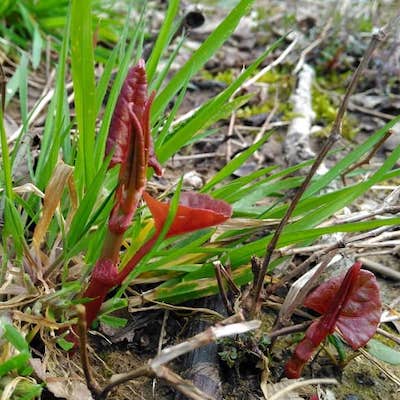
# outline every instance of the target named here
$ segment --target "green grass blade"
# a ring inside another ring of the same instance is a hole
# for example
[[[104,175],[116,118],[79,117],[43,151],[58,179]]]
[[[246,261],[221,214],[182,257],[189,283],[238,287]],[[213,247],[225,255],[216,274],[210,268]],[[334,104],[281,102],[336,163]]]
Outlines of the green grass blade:
[[[75,170],[75,176],[77,183],[79,193],[83,193],[85,188],[92,182],[95,174],[96,166],[94,162],[95,126],[96,116],[95,109],[96,105],[95,92],[94,59],[92,22],[92,4],[91,0],[84,1],[76,0],[72,0],[71,13],[71,62],[73,83],[75,98],[75,109],[79,133],[77,159]]]
[[[151,82],[155,73],[160,59],[162,54],[166,48],[172,36],[173,29],[174,23],[175,18],[179,10],[179,0],[170,0],[168,6],[167,12],[165,16],[164,22],[159,32],[157,39],[155,43],[150,57],[147,63],[146,68],[148,81]]]
[[[43,46],[43,41],[39,28],[37,24],[34,24],[33,40],[32,45],[32,66],[35,70],[39,67],[41,59],[41,55]]]
[[[232,193],[234,193],[240,189],[247,187],[247,185],[252,183],[256,183],[258,179],[264,177],[278,167],[274,166],[271,166],[269,167],[263,168],[252,173],[248,175],[235,179],[231,182],[226,184],[222,187],[211,192],[212,197],[221,199],[225,199]]]
[[[360,161],[361,157],[367,153],[369,149],[381,139],[389,129],[391,129],[394,125],[400,121],[400,116],[399,116],[390,121],[362,144],[355,149],[345,157],[337,163],[324,175],[314,181],[306,191],[304,197],[310,196],[316,193],[320,190],[325,187],[331,182],[336,179],[351,165],[356,162]]]
[[[153,76],[153,80],[151,81],[149,80],[150,84],[149,89],[150,87],[150,91],[154,90],[158,92],[164,81],[165,81],[172,64],[180,50],[186,38],[182,36],[179,42],[176,46],[176,47],[169,57],[161,71],[157,71],[157,75]],[[183,83],[181,92],[186,85],[186,82]]]
[[[206,108],[202,108],[190,119],[185,123],[179,127],[170,135],[168,140],[161,147],[157,155],[160,163],[163,164],[184,146],[190,144],[193,138],[198,135],[200,131],[206,129],[214,123],[224,118],[228,118],[231,113],[242,106],[244,104],[252,97],[252,94],[241,96],[226,103],[221,101],[218,107],[210,107],[209,103]],[[213,108],[214,112],[211,112],[211,108]]]
[[[19,75],[19,98],[21,114],[21,118],[24,125],[26,126],[28,115],[28,68],[29,60],[27,55],[24,51],[20,61],[21,69]]]
[[[162,147],[157,155],[161,164],[171,157],[193,138],[202,129],[204,129],[212,123],[221,118],[221,115],[226,114],[229,108],[234,109],[235,101],[241,102],[245,100],[247,96],[241,96],[241,98],[230,101],[229,100],[236,91],[255,71],[268,54],[280,46],[285,37],[279,39],[274,43],[254,62],[245,70],[241,73],[239,77],[227,88],[215,98],[210,100],[201,107],[188,121],[178,128],[166,143]],[[152,108],[157,110],[155,103]]]
[[[182,87],[187,80],[200,70],[200,69],[222,45],[231,35],[239,23],[242,16],[248,13],[254,0],[241,0],[229,14],[221,23],[210,35],[195,52],[189,60],[174,76],[161,93],[154,101],[153,110],[157,110],[153,114],[153,121],[157,120],[163,113],[168,104],[173,97]]]
[[[235,171],[256,151],[268,140],[272,133],[273,132],[268,132],[264,137],[234,158],[218,172],[203,186],[201,192],[208,192],[212,188],[218,183],[229,176]]]
[[[65,101],[66,97],[65,78],[66,73],[67,57],[69,46],[70,22],[70,12],[67,17],[60,54],[59,62],[57,68],[57,72],[55,92],[52,100],[50,104],[46,120],[45,127],[41,143],[41,148],[35,172],[35,181],[40,190],[44,190],[58,160],[61,141],[62,131],[69,125],[69,121],[65,119],[66,114],[64,113]]]

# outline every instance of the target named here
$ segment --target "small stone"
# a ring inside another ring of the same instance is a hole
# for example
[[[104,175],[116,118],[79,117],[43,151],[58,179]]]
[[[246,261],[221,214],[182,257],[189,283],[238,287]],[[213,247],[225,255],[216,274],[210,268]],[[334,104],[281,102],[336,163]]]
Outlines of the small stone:
[[[347,395],[344,398],[344,400],[360,400],[360,399],[357,395],[351,394]]]
[[[183,184],[184,186],[189,187],[193,189],[200,189],[203,185],[203,179],[200,174],[195,171],[192,171],[185,173],[183,177]]]

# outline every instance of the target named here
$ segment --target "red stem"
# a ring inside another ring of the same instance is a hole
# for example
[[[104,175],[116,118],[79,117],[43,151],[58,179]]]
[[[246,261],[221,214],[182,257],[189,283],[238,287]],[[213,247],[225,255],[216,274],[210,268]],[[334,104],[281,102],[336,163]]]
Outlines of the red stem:
[[[156,232],[150,239],[141,246],[135,254],[126,265],[119,273],[117,279],[117,285],[120,285],[124,280],[137,265],[145,255],[149,253],[149,252],[153,247],[158,238],[159,234]]]
[[[96,275],[94,270],[88,287],[83,295],[84,298],[91,298],[94,299],[85,304],[86,312],[86,318],[87,326],[90,327],[92,323],[97,316],[107,294],[112,287],[119,286],[145,255],[151,250],[159,235],[160,234],[156,233],[151,238],[141,246],[122,271],[120,271],[116,277],[110,277],[110,281],[96,279]],[[102,266],[101,260],[95,267],[95,270]]]
[[[287,363],[285,367],[286,376],[289,378],[299,378],[303,368],[314,352],[326,337],[334,331],[338,319],[343,308],[348,301],[358,277],[361,266],[361,262],[356,262],[349,270],[346,274],[336,294],[331,300],[328,309],[319,320],[313,322],[307,331],[303,340],[298,344],[292,357]]]

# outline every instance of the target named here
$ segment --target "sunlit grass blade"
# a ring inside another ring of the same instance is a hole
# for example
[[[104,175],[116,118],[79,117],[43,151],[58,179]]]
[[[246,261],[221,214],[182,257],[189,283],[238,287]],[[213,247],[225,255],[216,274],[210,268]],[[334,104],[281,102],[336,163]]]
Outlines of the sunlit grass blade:
[[[92,181],[94,177],[96,169],[94,154],[96,111],[94,64],[93,36],[92,25],[92,1],[88,0],[83,2],[79,0],[72,0],[71,7],[71,60],[72,74],[75,98],[75,110],[79,134],[77,157],[75,168],[75,176],[77,183],[79,193],[82,194],[87,187]]]
[[[164,163],[183,147],[191,143],[195,137],[199,135],[199,132],[208,128],[214,123],[222,119],[228,118],[234,111],[244,105],[253,95],[244,95],[225,103],[221,103],[215,108],[213,113],[210,113],[210,109],[206,109],[209,113],[206,115],[203,109],[199,110],[196,114],[185,123],[180,126],[168,136],[168,140],[162,145],[157,154],[160,163]]]
[[[59,61],[57,69],[56,85],[54,95],[50,104],[45,124],[45,128],[43,134],[41,142],[41,150],[35,171],[35,177],[36,185],[43,191],[49,179],[58,160],[59,153],[61,142],[61,136],[63,131],[69,124],[69,120],[65,120],[68,114],[63,113],[66,100],[65,77],[66,73],[67,57],[69,46],[70,18],[70,14],[68,14],[66,21],[65,29],[61,48]]]
[[[157,72],[150,83],[150,91],[154,90],[157,92],[165,81],[167,76],[170,71],[172,64],[176,58],[186,38],[182,36],[179,42],[161,70],[155,72]],[[185,86],[187,86],[186,82],[184,82],[180,91],[181,93]]]
[[[5,103],[6,107],[17,91],[21,90],[20,88],[21,82],[27,82],[26,78],[27,72],[26,72],[29,59],[27,53],[22,52],[19,64],[14,73],[12,77],[7,83],[6,96]]]
[[[327,173],[322,176],[318,177],[315,180],[305,192],[304,197],[310,196],[316,193],[331,182],[336,179],[351,165],[356,162],[360,161],[361,157],[367,153],[385,134],[390,129],[397,123],[400,121],[400,116],[399,116],[390,121],[362,144],[358,146],[346,156],[335,164]]]
[[[274,166],[271,166],[269,167],[263,168],[252,173],[248,175],[235,179],[231,182],[227,183],[220,188],[216,189],[211,192],[212,197],[217,198],[223,199],[227,199],[227,196],[245,187],[249,184],[257,182],[259,178],[263,178],[264,177],[278,167]]]
[[[189,60],[174,76],[157,98],[155,99],[153,107],[153,113],[152,120],[155,121],[161,116],[169,102],[173,97],[182,87],[184,82],[200,70],[200,69],[222,45],[231,35],[234,30],[237,26],[241,18],[248,13],[254,0],[241,0],[225,19],[218,26],[194,53]]]
[[[41,55],[43,46],[43,40],[37,24],[34,24],[33,38],[32,47],[32,65],[33,69],[37,69],[39,67],[41,59]]]
[[[174,105],[168,117],[164,123],[161,130],[158,134],[154,142],[154,145],[156,154],[159,153],[161,146],[166,142],[169,135],[174,134],[170,130],[172,124],[174,120],[179,108],[183,101],[186,93],[187,87],[188,82],[186,82],[181,91],[178,95]]]
[[[147,69],[146,67],[148,81],[151,82],[155,73],[160,59],[162,54],[165,50],[172,36],[174,29],[174,21],[176,17],[179,10],[179,0],[170,0],[168,4],[168,8],[165,17],[164,22],[158,34],[157,39],[153,47],[151,55],[147,63]]]
[[[208,101],[185,123],[181,126],[170,136],[168,141],[163,145],[158,154],[159,161],[163,163],[171,157],[193,138],[200,130],[210,125],[211,118],[214,121],[221,117],[221,113],[223,109],[230,106],[228,105],[236,100],[229,100],[239,87],[254,73],[265,57],[282,44],[284,38],[280,38],[274,43],[254,62],[238,76],[230,86],[229,86],[215,98]],[[154,104],[153,109],[157,110],[156,104]],[[244,100],[246,96],[241,96]]]
[[[256,151],[268,140],[272,133],[273,132],[268,132],[264,137],[234,158],[227,164],[208,181],[203,187],[201,191],[203,192],[207,192],[217,184],[229,176],[235,171]]]

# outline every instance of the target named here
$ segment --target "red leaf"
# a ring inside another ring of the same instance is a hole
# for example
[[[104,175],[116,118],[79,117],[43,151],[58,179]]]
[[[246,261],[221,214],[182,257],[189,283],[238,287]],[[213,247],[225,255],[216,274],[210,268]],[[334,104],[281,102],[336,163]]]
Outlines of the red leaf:
[[[121,164],[119,173],[118,186],[116,190],[115,203],[109,221],[109,230],[120,235],[124,233],[129,226],[146,185],[147,166],[153,167],[158,176],[162,173],[161,167],[156,158],[154,152],[150,126],[150,109],[155,93],[148,97],[147,88],[147,80],[144,60],[139,60],[138,64],[130,69],[123,84],[112,118],[106,145],[106,155],[113,153],[110,163],[110,167]]]
[[[380,321],[381,311],[381,305],[379,289],[376,279],[373,273],[361,269],[345,303],[342,308],[336,322],[336,326],[340,331],[350,346],[354,349],[364,346],[374,334]],[[309,295],[305,301],[304,305],[322,314],[326,313],[329,307],[343,282],[344,276],[333,278],[322,284]]]
[[[381,305],[378,287],[375,276],[370,272],[361,269],[361,262],[356,262],[347,272],[344,276],[333,278],[322,284],[309,295],[304,303],[305,306],[323,314],[320,318],[312,323],[306,332],[304,339],[298,344],[293,355],[284,368],[288,378],[296,378],[300,377],[303,367],[328,334],[332,334],[336,326],[340,330],[343,336],[354,350],[366,344],[375,332],[379,323],[381,312]]]
[[[142,126],[144,111],[147,100],[147,85],[144,61],[140,60],[138,64],[130,69],[124,82],[113,114],[107,139],[106,148],[106,155],[114,151],[110,164],[111,167],[119,163],[124,164],[132,150],[130,149],[132,132],[132,112]]]
[[[176,235],[190,232],[219,224],[227,220],[232,214],[232,209],[230,205],[223,201],[214,199],[207,195],[190,192],[181,193],[178,209],[173,222],[167,234],[168,237]],[[143,197],[147,204],[152,214],[155,221],[156,229],[159,232],[165,224],[169,211],[170,204],[160,202],[152,197],[148,194],[144,193]]]

